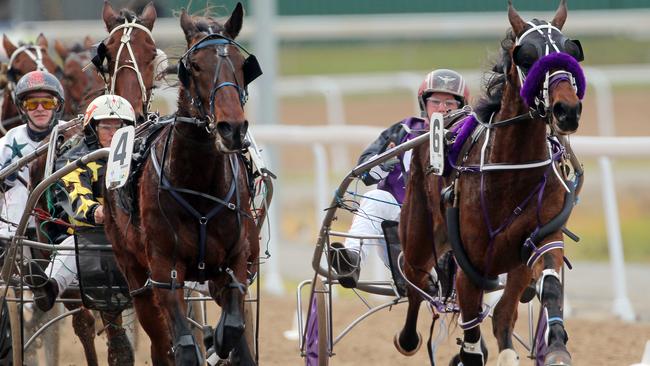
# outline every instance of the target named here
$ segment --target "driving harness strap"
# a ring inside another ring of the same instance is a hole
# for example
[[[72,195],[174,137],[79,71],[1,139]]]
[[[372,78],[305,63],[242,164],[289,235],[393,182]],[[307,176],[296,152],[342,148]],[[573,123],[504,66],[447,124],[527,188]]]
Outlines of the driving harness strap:
[[[238,226],[241,224],[240,205],[239,195],[237,191],[237,187],[236,178],[239,173],[239,166],[231,155],[229,159],[234,178],[224,199],[217,198],[203,193],[188,189],[173,187],[165,176],[161,168],[156,155],[155,149],[151,149],[151,155],[153,167],[160,178],[161,185],[160,188],[169,192],[176,201],[191,215],[199,221],[199,234],[198,245],[199,251],[198,258],[199,282],[203,283],[205,280],[205,252],[207,237],[207,223],[218,214],[223,208],[227,208],[232,211],[237,213]],[[180,193],[188,194],[207,199],[217,204],[206,214],[201,213],[192,206]],[[236,203],[229,202],[236,194]]]

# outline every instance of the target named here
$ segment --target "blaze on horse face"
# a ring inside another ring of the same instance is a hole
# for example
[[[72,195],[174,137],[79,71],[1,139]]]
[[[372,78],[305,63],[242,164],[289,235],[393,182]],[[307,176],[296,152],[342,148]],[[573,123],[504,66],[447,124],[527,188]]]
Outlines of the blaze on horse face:
[[[181,61],[179,73],[179,78],[191,96],[201,118],[207,118],[212,123],[216,123],[216,145],[219,151],[226,153],[238,151],[244,147],[244,140],[248,126],[243,107],[245,95],[246,82],[244,72],[245,59],[237,45],[229,42],[213,46],[201,47],[196,47],[209,36],[222,37],[226,40],[234,40],[242,29],[243,15],[243,8],[239,2],[230,17],[223,26],[216,23],[206,26],[210,33],[202,30],[206,28],[205,23],[199,27],[192,17],[183,10],[181,17],[181,26],[184,32],[188,46],[188,52]]]
[[[109,92],[122,96],[130,102],[134,109],[137,121],[142,123],[147,112],[150,95],[153,85],[155,67],[154,62],[156,55],[156,46],[153,38],[142,29],[134,28],[130,31],[128,43],[132,50],[134,58],[130,55],[127,44],[121,41],[130,28],[123,28],[118,30],[98,45],[97,53],[98,61],[101,66],[107,60],[105,71],[109,73],[111,78],[115,78],[114,90]],[[157,14],[152,1],[148,4],[137,17],[131,12],[122,10],[119,15],[115,12],[109,2],[105,1],[102,14],[104,22],[109,33],[126,22],[134,21],[152,31]],[[141,79],[137,76],[139,72]],[[120,53],[118,61],[118,52]]]
[[[578,63],[584,59],[583,51],[579,41],[570,39],[563,35],[561,31],[567,16],[566,3],[562,1],[553,20],[549,23],[535,19],[530,22],[524,22],[510,2],[508,13],[509,20],[517,39],[517,45],[511,50],[512,66],[509,79],[516,81],[518,75],[522,90],[522,96],[533,87],[539,102],[538,106],[528,105],[553,113],[553,128],[560,134],[570,134],[575,132],[578,127],[582,109],[581,99],[584,94],[584,83],[580,84],[584,79],[584,75]]]

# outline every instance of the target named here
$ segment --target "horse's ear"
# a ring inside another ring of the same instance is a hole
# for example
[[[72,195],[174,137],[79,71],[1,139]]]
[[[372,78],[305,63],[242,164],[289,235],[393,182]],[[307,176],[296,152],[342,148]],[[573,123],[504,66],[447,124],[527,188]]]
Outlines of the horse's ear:
[[[114,28],[117,26],[117,17],[118,17],[108,0],[105,0],[102,12],[102,16],[108,32],[109,32]]]
[[[154,23],[157,18],[157,13],[154,5],[153,2],[149,2],[143,10],[140,16],[143,25],[149,29],[149,30],[153,30]]]
[[[54,47],[55,50],[64,62],[65,61],[69,54],[69,52],[67,48],[58,40],[55,40]]]
[[[560,4],[552,21],[551,20],[551,24],[561,30],[566,20],[567,16],[567,10],[566,1],[564,0],[560,0]]]
[[[188,45],[190,44],[195,35],[198,31],[198,29],[194,23],[191,16],[190,16],[183,7],[180,18],[181,27],[185,35]]]
[[[92,48],[94,43],[93,39],[89,36],[87,36],[84,38],[84,42],[83,45],[84,49],[88,49]]]
[[[242,27],[243,19],[243,7],[241,3],[242,2],[238,2],[230,17],[225,24],[224,29],[225,27],[225,34],[231,38],[231,39],[235,39],[238,35]]]
[[[508,18],[514,32],[517,37],[525,30],[526,24],[512,5],[512,1],[509,0],[508,14]]]
[[[3,34],[3,46],[6,52],[7,57],[11,57],[11,55],[15,52],[17,48],[9,39],[6,35],[7,34]]]
[[[36,43],[43,48],[46,49],[48,48],[48,42],[46,38],[43,34],[44,33],[40,33],[36,40]]]

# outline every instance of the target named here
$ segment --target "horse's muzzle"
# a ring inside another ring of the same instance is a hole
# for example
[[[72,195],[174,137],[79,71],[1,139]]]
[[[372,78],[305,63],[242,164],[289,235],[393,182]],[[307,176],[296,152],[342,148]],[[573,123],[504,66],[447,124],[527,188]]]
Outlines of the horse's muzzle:
[[[233,152],[241,150],[245,147],[245,138],[248,126],[248,121],[237,122],[219,121],[216,127],[222,147],[225,148],[226,152]]]
[[[574,132],[578,129],[582,108],[582,104],[579,100],[576,104],[570,104],[559,101],[554,103],[552,109],[553,116],[555,117],[557,127],[560,133],[565,134],[570,134]]]

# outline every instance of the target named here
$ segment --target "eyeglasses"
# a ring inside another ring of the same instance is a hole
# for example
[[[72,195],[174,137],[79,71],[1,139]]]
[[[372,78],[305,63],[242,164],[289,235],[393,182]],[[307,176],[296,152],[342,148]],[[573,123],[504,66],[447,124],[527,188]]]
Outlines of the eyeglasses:
[[[103,130],[107,131],[112,130],[117,130],[123,127],[124,125],[124,123],[117,124],[109,123],[98,123],[97,125],[97,129],[99,130]]]
[[[460,106],[460,102],[458,100],[454,99],[449,99],[443,100],[445,101],[435,98],[427,98],[426,100],[431,103],[434,107],[438,107],[442,104],[444,103],[445,107],[450,108],[457,108]]]
[[[52,110],[58,107],[58,100],[55,98],[40,97],[42,98],[30,98],[23,101],[22,104],[23,108],[29,111],[33,111],[37,109],[40,104],[45,110]]]

